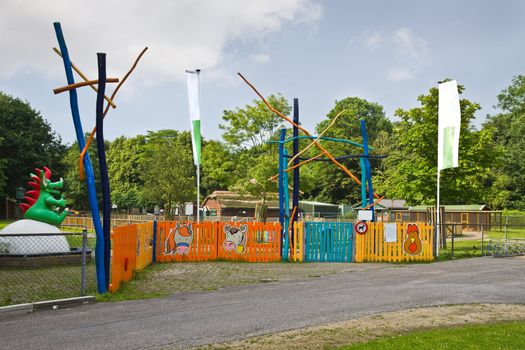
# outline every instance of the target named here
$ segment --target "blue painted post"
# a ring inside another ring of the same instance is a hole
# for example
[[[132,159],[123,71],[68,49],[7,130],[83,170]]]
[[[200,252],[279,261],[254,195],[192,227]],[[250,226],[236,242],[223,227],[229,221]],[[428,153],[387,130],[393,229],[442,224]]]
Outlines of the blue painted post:
[[[368,150],[369,152],[368,143],[368,138],[366,130],[366,124],[364,119],[361,119],[361,129],[363,140],[363,149],[365,157],[365,162],[367,173],[368,190],[369,204],[374,204],[374,197],[372,184],[371,173],[370,161],[368,157]],[[375,213],[374,206],[370,206],[370,210],[372,210],[372,221],[375,221]]]
[[[104,266],[104,239],[102,227],[100,219],[96,194],[95,184],[93,171],[88,151],[86,153],[83,161],[86,176],[86,180],[88,191],[88,197],[97,238],[96,242],[95,255],[97,279],[97,287],[99,293],[106,293],[107,289],[106,284],[106,277]],[[69,90],[70,106],[78,144],[81,151],[85,148],[85,141],[80,116],[78,104],[78,98],[76,89]],[[75,83],[73,75],[72,68],[61,26],[59,22],[54,22],[54,28],[62,55],[68,86]]]
[[[96,103],[96,137],[99,165],[102,195],[103,226],[104,244],[104,268],[106,276],[110,276],[111,243],[110,238],[111,218],[110,220],[111,211],[110,188],[106,157],[103,128],[103,122],[104,116],[103,112],[104,106],[104,101],[106,82],[106,57],[105,53],[97,53],[98,67],[98,87]],[[106,281],[107,286],[109,287],[109,277]]]
[[[279,205],[279,221],[283,229],[284,227],[284,191],[283,187],[284,175],[283,177],[284,167],[283,163],[284,155],[284,142],[286,135],[286,129],[281,129],[279,147],[278,152],[279,150],[278,179]]]
[[[157,219],[155,215],[155,218],[153,222],[153,245],[152,262],[155,263],[156,263],[156,258],[157,240]]]
[[[280,135],[280,139],[278,153],[279,151],[278,160],[278,181],[279,203],[279,221],[281,225],[281,258],[283,258],[284,244],[284,226],[285,220],[284,215],[285,217],[284,210],[284,191],[283,187],[284,177],[284,167],[283,163],[284,157],[284,142],[286,135],[286,129],[282,128]]]
[[[284,237],[283,252],[282,257],[284,261],[288,261],[289,257],[289,228],[290,230],[289,224],[290,220],[289,195],[288,186],[289,188],[288,172],[284,172],[283,175],[284,200]],[[283,169],[287,163],[287,157],[288,153],[285,148],[283,151],[283,159],[282,157]]]
[[[300,167],[296,167],[293,171],[293,186],[292,205],[292,209],[297,208],[292,219],[292,225],[291,229],[292,233],[296,224],[298,220],[299,208],[299,193]],[[293,145],[293,156],[295,157],[299,152],[299,140],[297,137],[299,136],[299,132],[298,128],[294,126],[293,129],[293,138],[294,136]],[[294,109],[293,120],[295,124],[299,125],[299,106],[298,99],[295,97],[293,101],[294,105]],[[293,160],[293,165],[296,166],[299,164],[299,159],[297,158]],[[292,240],[292,244],[294,247],[294,243]],[[292,238],[293,241],[293,235]]]
[[[362,208],[366,207],[367,203],[366,178],[367,180],[366,167],[364,156],[359,158],[360,163],[361,175],[361,198]]]

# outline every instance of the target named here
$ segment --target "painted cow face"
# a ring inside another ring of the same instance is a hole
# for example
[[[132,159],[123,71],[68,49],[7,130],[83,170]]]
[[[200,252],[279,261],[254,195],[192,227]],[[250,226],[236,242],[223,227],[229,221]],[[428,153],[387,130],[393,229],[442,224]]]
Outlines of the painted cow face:
[[[183,225],[177,223],[175,228],[170,229],[170,231],[166,239],[165,244],[165,255],[174,255],[172,254],[186,255],[188,254],[193,240],[193,233],[191,224]]]
[[[226,237],[224,241],[223,246],[226,251],[234,251],[239,254],[243,254],[245,252],[246,244],[246,237],[248,229],[248,225],[244,224],[238,228],[228,224],[224,226],[224,232]]]

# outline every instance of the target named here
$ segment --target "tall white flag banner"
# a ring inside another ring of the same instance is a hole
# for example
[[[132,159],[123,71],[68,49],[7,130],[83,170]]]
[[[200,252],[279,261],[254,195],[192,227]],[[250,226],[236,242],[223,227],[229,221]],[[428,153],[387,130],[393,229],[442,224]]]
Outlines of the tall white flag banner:
[[[195,165],[201,165],[201,123],[200,119],[199,96],[199,70],[194,71],[190,71],[186,70],[187,78],[188,97],[189,105],[189,111],[191,119],[192,126],[191,130],[192,138],[192,142],[194,161]]]
[[[461,120],[459,96],[457,86],[457,82],[454,80],[439,84],[438,123],[438,171],[448,168],[458,167],[459,140],[460,134]]]

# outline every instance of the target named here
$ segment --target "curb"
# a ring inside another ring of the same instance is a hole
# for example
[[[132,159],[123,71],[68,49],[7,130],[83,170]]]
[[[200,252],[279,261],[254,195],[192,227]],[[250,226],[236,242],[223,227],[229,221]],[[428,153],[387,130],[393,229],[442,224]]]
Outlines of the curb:
[[[10,318],[11,316],[34,312],[42,310],[53,310],[64,309],[82,305],[95,303],[96,301],[94,296],[85,296],[83,297],[78,297],[54,300],[42,301],[40,302],[12,305],[0,307],[0,319]]]

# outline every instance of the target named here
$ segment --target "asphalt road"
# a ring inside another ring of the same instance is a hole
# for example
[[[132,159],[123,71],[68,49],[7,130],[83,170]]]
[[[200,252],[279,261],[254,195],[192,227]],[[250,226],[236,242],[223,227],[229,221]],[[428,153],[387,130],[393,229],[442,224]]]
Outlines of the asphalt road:
[[[88,305],[67,310],[46,311],[0,320],[0,349],[130,349],[153,348],[181,348],[242,338],[250,336],[355,318],[370,314],[424,306],[486,302],[525,303],[525,258],[476,258],[429,264],[397,265],[377,264],[354,264],[349,272],[301,281],[270,283],[228,288],[213,292],[181,293],[168,298]]]

